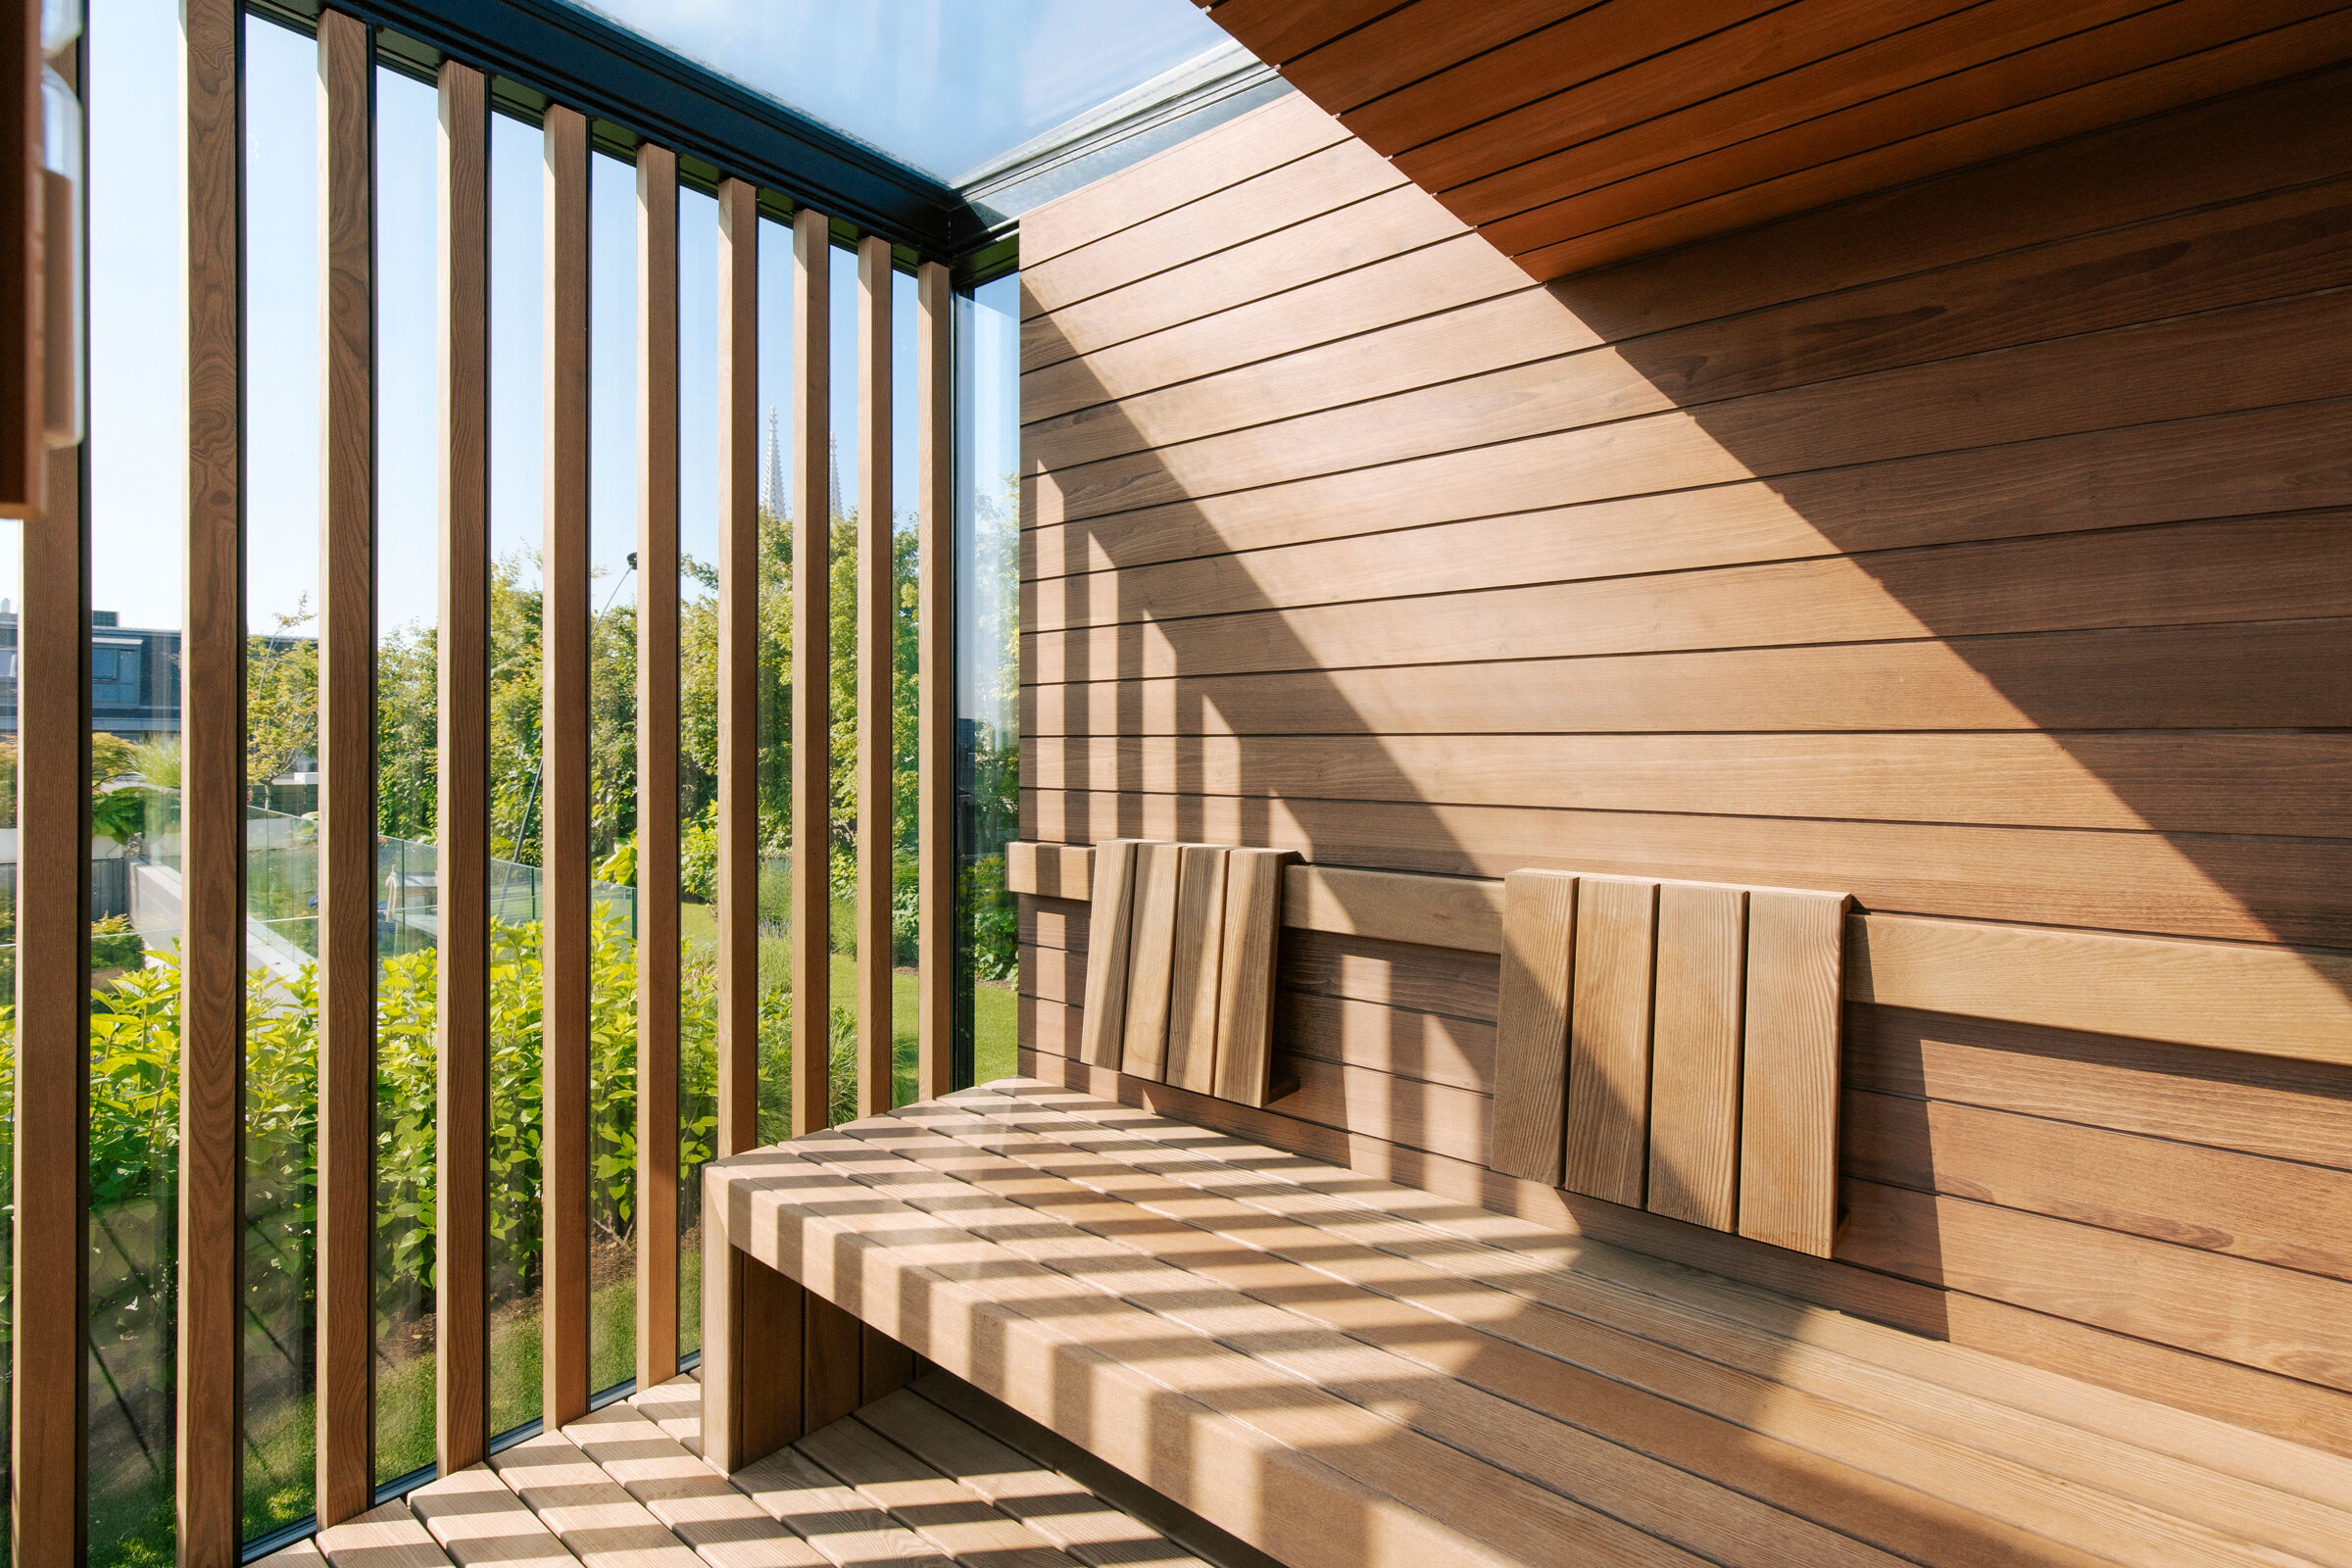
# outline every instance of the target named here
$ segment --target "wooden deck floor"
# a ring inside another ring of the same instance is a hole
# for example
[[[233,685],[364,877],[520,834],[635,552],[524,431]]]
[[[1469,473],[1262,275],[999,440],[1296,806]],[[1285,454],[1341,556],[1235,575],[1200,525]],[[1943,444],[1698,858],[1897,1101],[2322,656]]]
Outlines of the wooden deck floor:
[[[498,1453],[488,1464],[438,1481],[265,1559],[270,1568],[842,1568],[880,1561],[925,1568],[1196,1568],[1264,1561],[1246,1548],[1199,1556],[1038,1454],[1056,1442],[950,1377],[935,1372],[728,1479],[699,1457],[700,1388],[684,1377]],[[1150,1510],[1173,1534],[1199,1543],[1198,1521],[1163,1515],[1164,1501]]]

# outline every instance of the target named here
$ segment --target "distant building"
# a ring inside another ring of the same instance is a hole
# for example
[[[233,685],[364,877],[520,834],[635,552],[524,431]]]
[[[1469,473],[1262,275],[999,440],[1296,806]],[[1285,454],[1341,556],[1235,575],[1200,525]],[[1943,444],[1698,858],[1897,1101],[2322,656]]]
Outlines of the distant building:
[[[91,725],[93,732],[112,734],[134,743],[180,733],[180,631],[173,629],[122,627],[116,611],[91,612]],[[18,612],[13,605],[0,600],[0,734],[14,735],[18,728]],[[267,642],[281,648],[305,639],[270,637]]]

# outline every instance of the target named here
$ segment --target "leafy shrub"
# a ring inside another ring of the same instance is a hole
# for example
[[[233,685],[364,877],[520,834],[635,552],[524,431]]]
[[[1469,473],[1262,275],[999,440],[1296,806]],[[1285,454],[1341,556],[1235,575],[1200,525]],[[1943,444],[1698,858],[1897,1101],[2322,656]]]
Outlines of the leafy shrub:
[[[111,915],[94,921],[91,926],[89,962],[93,969],[124,969],[136,966],[143,961],[143,945],[126,915]]]

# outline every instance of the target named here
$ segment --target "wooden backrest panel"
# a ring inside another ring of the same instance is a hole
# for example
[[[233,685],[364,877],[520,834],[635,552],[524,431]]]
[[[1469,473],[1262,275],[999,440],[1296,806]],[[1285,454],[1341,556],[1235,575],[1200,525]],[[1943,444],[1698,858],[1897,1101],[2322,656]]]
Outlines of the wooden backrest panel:
[[[1845,895],[1524,870],[1506,877],[1489,1168],[1816,1255],[1831,1255],[1836,1232],[1839,1037]]]
[[[1130,946],[1139,845],[1132,841],[1113,841],[1096,847],[1091,907],[1098,952],[1120,955],[1120,961],[1095,964],[1089,967],[1085,1000],[1086,1027],[1080,1044],[1080,1058],[1094,1066],[1117,1068],[1122,1057],[1129,973],[1125,956]]]
[[[1137,846],[1122,1054],[1118,1065],[1125,1071],[1153,1080],[1162,1078],[1174,964],[1180,848],[1174,844],[1145,843]]]
[[[1228,853],[1217,1007],[1215,1096],[1252,1106],[1263,1106],[1269,1099],[1272,1067],[1276,957],[1281,929],[1284,869],[1295,857],[1286,851],[1235,849]]]
[[[1164,1081],[1200,1093],[1214,1093],[1219,992],[1229,850],[1217,847],[1186,845],[1180,851],[1174,959],[1164,1063]]]

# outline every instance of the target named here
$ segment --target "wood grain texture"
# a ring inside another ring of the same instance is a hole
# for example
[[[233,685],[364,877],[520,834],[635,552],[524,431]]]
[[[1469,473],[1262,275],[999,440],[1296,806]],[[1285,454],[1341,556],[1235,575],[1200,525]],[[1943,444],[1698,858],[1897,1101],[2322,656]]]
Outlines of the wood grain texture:
[[[1568,873],[1522,869],[1503,878],[1498,949],[1501,955],[1494,1085],[1494,1106],[1491,1157],[1495,1169],[1548,1186],[1558,1186],[1563,1167],[1577,931],[1578,878]]]
[[[1222,951],[1218,970],[1215,1084],[1217,1097],[1252,1106],[1264,1106],[1272,1093],[1276,956],[1282,923],[1287,867],[1295,856],[1289,851],[1259,848],[1235,848],[1227,851]]]
[[[20,7],[0,29],[0,122],[7,125],[8,169],[0,176],[0,212],[8,213],[14,236],[0,252],[0,365],[7,367],[0,378],[0,515],[39,519],[45,509],[44,415],[48,372],[44,327],[48,295],[44,181],[41,175],[43,134],[41,20],[37,11]]]
[[[1737,1227],[1747,901],[1745,890],[1668,882],[1659,889],[1648,1129],[1648,1176],[1644,1205],[1653,1212],[1728,1231]]]
[[[808,1300],[804,1316],[804,1351],[807,1363],[803,1376],[804,1427],[811,1433],[851,1414],[860,1401],[863,1348],[859,1320],[830,1300],[812,1295]]]
[[[679,1356],[680,931],[679,839],[680,598],[668,586],[680,582],[680,360],[676,154],[649,141],[638,152],[638,504],[637,793],[637,936],[636,1380],[647,1389],[675,1376]]]
[[[746,181],[722,180],[718,192],[717,472],[719,519],[717,691],[717,1062],[715,1153],[724,1156],[756,1146],[758,1109],[759,649],[758,621],[760,590],[758,373],[759,279],[757,189]]]
[[[1217,1004],[1221,972],[1229,851],[1217,847],[1187,845],[1180,850],[1166,1045],[1160,1075],[1165,1081],[1199,1093],[1211,1093],[1215,1083]]]
[[[328,10],[318,20],[321,387],[318,687],[318,1005],[316,1502],[320,1523],[334,1526],[373,1505],[374,1145],[377,933],[376,685],[374,63],[369,28],[349,15]]]
[[[542,944],[543,1003],[542,1058],[543,1419],[558,1426],[587,1412],[589,1396],[589,1079],[591,776],[589,752],[590,591],[589,482],[589,147],[586,116],[558,106],[543,121],[545,164],[545,524],[542,544],[543,616]]]
[[[91,546],[81,501],[79,446],[50,452],[45,523],[23,531],[24,604],[19,614],[19,744],[16,823],[20,843],[14,1082],[12,1280],[44,1282],[41,1289],[18,1289],[11,1299],[11,1561],[38,1568],[75,1568],[85,1557],[87,1456],[87,1153],[89,879],[84,859],[88,831],[89,633],[83,593]]]
[[[1182,846],[1166,843],[1144,843],[1137,846],[1120,1054],[1117,1064],[1121,1071],[1153,1080],[1163,1078],[1174,971]]]
[[[794,550],[791,573],[793,661],[796,670],[830,670],[831,410],[830,226],[825,216],[804,207],[793,218],[792,519]],[[794,1135],[828,1125],[829,1108],[831,744],[831,687],[825,679],[794,683],[791,723],[791,892],[793,1033],[789,1098]]]
[[[926,261],[916,268],[915,390],[918,560],[917,755],[932,764],[918,769],[917,802],[919,1018],[916,1098],[934,1098],[954,1088],[954,990],[955,788],[953,771],[946,763],[955,748],[955,466],[954,295],[947,268]]]
[[[1093,857],[1092,925],[1097,935],[1086,994],[1087,1026],[1081,1056],[1092,1065],[1117,1069],[1124,1047],[1130,952],[1135,921],[1134,904],[1141,845],[1124,840],[1096,845]]]
[[[749,1240],[750,1210],[747,1191],[725,1184],[721,1162],[704,1166],[701,1362],[699,1367],[701,1457],[723,1473],[736,1471],[803,1434],[804,1318],[807,1297],[799,1283],[755,1260],[735,1240]]]
[[[858,473],[857,649],[858,672],[858,1111],[862,1116],[888,1111],[892,1105],[894,800],[895,737],[893,729],[898,588],[895,578],[893,470],[893,262],[890,242],[870,234],[858,242]]]
[[[1642,879],[1586,876],[1579,878],[1569,1035],[1565,1145],[1561,1186],[1631,1206],[1641,1206],[1647,1165],[1651,1028],[1658,883]]]
[[[1845,896],[1757,888],[1748,897],[1746,995],[1744,1003],[1739,1224],[1742,1236],[1829,1257],[1836,1236],[1840,1011]]]
[[[236,1568],[241,1545],[245,1161],[242,1138],[246,941],[244,351],[242,19],[234,0],[191,0],[183,9],[187,189],[188,432],[185,604],[181,644],[181,942],[176,1368],[175,1544],[186,1568]]]
[[[435,1461],[442,1475],[454,1475],[485,1457],[489,1436],[488,1281],[490,719],[489,321],[488,99],[486,77],[468,66],[449,61],[439,73],[439,276],[440,398],[437,832],[435,1247]]]

